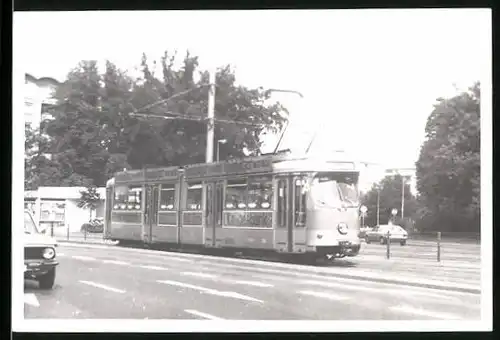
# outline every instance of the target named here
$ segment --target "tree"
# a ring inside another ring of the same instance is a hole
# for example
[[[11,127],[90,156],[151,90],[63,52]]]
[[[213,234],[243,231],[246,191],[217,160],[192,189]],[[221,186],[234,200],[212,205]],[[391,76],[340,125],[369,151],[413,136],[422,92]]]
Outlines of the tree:
[[[165,52],[162,61],[162,80],[157,79],[148,67],[147,58],[143,54],[142,65],[143,76],[139,85],[135,87],[133,105],[137,108],[162,100],[161,104],[147,107],[140,112],[169,117],[171,120],[147,120],[136,124],[131,134],[131,147],[128,160],[135,169],[145,165],[181,165],[205,162],[206,126],[204,120],[207,110],[208,86],[209,76],[207,71],[197,71],[198,58],[191,56],[188,52],[183,61],[183,67],[177,71],[173,67],[176,57]],[[258,155],[261,144],[260,134],[267,129],[276,130],[282,127],[287,117],[286,109],[278,103],[271,105],[264,105],[265,100],[269,99],[270,93],[261,88],[253,89],[236,85],[236,76],[228,65],[218,69],[216,80],[215,111],[215,140],[226,139],[227,143],[220,146],[220,159],[225,159],[244,156],[246,150],[249,154]],[[195,82],[194,75],[199,72],[199,80]]]
[[[54,111],[54,119],[47,124],[47,132],[51,139],[51,147],[54,162],[59,164],[59,184],[69,184],[77,186],[104,186],[107,180],[123,168],[159,167],[204,162],[206,139],[206,118],[208,91],[208,73],[197,69],[199,59],[187,53],[179,70],[174,68],[176,56],[166,52],[161,61],[162,74],[157,76],[154,69],[150,69],[147,56],[143,54],[141,64],[141,77],[133,80],[108,60],[104,74],[99,74],[96,61],[83,61],[68,74],[66,82],[56,90],[57,107]],[[218,69],[215,109],[216,114],[215,139],[227,138],[228,142],[220,148],[221,159],[244,156],[245,152],[258,155],[261,143],[260,136],[263,131],[280,129],[287,118],[287,111],[278,103],[270,105],[263,104],[270,94],[262,88],[252,89],[237,84],[234,72],[228,66]],[[131,113],[163,116],[169,119],[143,119]],[[200,76],[198,81],[193,78],[197,71]]]
[[[425,131],[426,139],[422,146],[419,158],[416,164],[417,168],[417,185],[420,195],[421,208],[419,212],[419,229],[464,232],[480,232],[480,83],[475,83],[469,90],[451,98],[447,99],[439,98],[433,110],[428,119]]]
[[[411,227],[411,222],[415,217],[417,209],[417,203],[416,198],[411,192],[409,184],[405,184],[404,201],[404,220],[401,219],[402,191],[402,183],[403,177],[399,175],[394,176],[388,176],[381,180],[380,183],[374,184],[370,191],[365,194],[362,199],[362,204],[367,207],[367,214],[365,221],[365,225],[373,226],[377,224],[377,204],[378,194],[380,190],[379,202],[380,218],[380,224],[385,224],[392,220],[391,209],[398,209],[398,214],[393,222],[406,228]]]
[[[99,75],[96,61],[83,61],[68,74],[66,82],[57,89],[55,95],[57,106],[54,112],[54,119],[48,122],[46,130],[51,139],[53,158],[60,165],[61,179],[58,185],[81,186],[88,186],[92,184],[102,187],[115,171],[128,167],[125,156],[121,154],[126,150],[127,146],[121,135],[124,124],[123,111],[130,96],[130,81],[124,74],[119,72],[112,63],[107,62],[105,75]]]
[[[29,125],[25,125],[25,150],[24,167],[25,171],[24,182],[25,190],[35,190],[42,186],[58,185],[61,181],[61,175],[58,164],[45,155],[49,149],[49,142],[46,136],[40,133],[40,129],[34,129]]]
[[[81,196],[79,201],[77,205],[80,208],[84,208],[89,209],[89,223],[92,219],[92,216],[94,211],[96,210],[101,199],[100,195],[97,191],[97,188],[94,186],[89,186],[84,190],[80,191]]]

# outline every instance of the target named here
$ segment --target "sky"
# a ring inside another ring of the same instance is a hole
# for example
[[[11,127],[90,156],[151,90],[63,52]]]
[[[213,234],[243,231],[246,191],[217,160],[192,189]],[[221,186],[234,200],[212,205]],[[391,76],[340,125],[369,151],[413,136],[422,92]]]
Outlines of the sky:
[[[238,83],[246,86],[285,89],[299,91],[304,95],[303,99],[292,94],[277,94],[272,97],[283,103],[290,111],[291,121],[283,146],[302,151],[316,131],[314,151],[345,150],[359,159],[392,167],[413,167],[425,136],[425,125],[436,98],[456,94],[456,88],[465,89],[475,81],[482,80],[485,74],[484,55],[491,27],[489,10],[454,9],[450,10],[333,10],[299,11],[232,11],[80,12],[26,12],[14,14],[14,52],[21,69],[38,77],[45,76],[63,80],[70,69],[83,59],[110,60],[133,75],[144,51],[151,59],[159,59],[165,50],[178,50],[181,57],[188,48],[192,54],[199,56],[201,69],[231,64],[235,69]],[[265,152],[274,148],[275,139],[268,138]]]

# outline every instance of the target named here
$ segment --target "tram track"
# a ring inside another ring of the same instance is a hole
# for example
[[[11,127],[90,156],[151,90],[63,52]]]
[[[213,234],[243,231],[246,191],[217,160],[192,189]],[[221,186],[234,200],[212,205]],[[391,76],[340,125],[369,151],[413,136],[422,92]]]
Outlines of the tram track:
[[[248,250],[224,248],[204,248],[192,247],[186,248],[168,247],[157,245],[150,245],[138,243],[118,243],[116,247],[139,249],[147,249],[160,252],[168,252],[186,254],[206,255],[223,258],[240,259],[267,262],[282,263],[294,265],[317,267],[356,267],[358,264],[349,260],[348,258],[343,258],[341,262],[331,259],[317,259],[313,261],[303,256],[305,254],[282,254],[269,251],[261,255],[254,254],[258,250]]]

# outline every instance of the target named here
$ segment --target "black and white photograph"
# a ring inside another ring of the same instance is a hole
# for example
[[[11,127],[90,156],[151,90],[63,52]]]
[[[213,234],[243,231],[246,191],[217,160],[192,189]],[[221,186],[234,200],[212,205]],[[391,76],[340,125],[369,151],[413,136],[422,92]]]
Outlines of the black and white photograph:
[[[490,9],[449,9],[252,10],[13,12],[13,78],[12,323],[14,332],[217,332],[488,331],[493,329],[492,260],[492,41]]]

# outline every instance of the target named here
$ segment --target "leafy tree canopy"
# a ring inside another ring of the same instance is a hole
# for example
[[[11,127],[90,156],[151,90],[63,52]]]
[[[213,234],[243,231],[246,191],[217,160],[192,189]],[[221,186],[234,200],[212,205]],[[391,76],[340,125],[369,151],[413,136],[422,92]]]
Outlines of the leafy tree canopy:
[[[447,231],[478,232],[480,228],[480,84],[476,83],[469,90],[449,99],[439,98],[428,119],[426,127],[426,140],[422,146],[419,159],[416,164],[417,168],[417,185],[420,195],[419,199],[421,204],[419,225],[420,229]]]
[[[204,162],[206,141],[206,118],[208,95],[208,72],[198,69],[198,58],[187,53],[180,68],[175,68],[176,55],[166,52],[161,59],[161,74],[157,75],[151,68],[146,55],[142,55],[141,77],[134,79],[108,61],[104,73],[100,75],[96,61],[83,61],[68,73],[66,82],[58,88],[55,94],[57,104],[53,112],[53,119],[44,123],[44,130],[50,138],[51,161],[57,171],[52,176],[52,184],[87,186],[91,184],[101,186],[118,171],[128,168],[159,167]],[[220,144],[220,158],[224,159],[259,153],[262,132],[280,129],[287,119],[287,110],[280,104],[265,104],[271,93],[261,88],[254,89],[236,84],[235,72],[228,66],[218,68],[216,79],[215,110],[215,140],[226,139],[227,144]],[[168,117],[169,119],[143,118],[135,113]],[[43,172],[51,171],[42,164]]]

